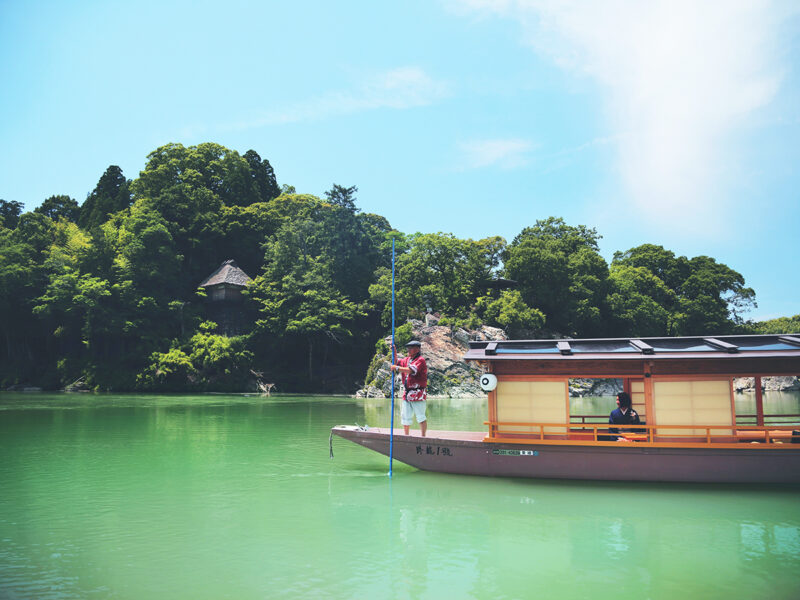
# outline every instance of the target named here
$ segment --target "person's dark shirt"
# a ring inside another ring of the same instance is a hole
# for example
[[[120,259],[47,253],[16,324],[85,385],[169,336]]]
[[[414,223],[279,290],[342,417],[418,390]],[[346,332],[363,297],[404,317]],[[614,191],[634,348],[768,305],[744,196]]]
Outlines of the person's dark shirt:
[[[617,408],[610,413],[609,420],[609,424],[619,425],[628,424],[642,424],[638,414],[631,407],[624,414],[621,408]],[[620,432],[619,428],[610,427],[608,430],[610,434],[619,434]]]

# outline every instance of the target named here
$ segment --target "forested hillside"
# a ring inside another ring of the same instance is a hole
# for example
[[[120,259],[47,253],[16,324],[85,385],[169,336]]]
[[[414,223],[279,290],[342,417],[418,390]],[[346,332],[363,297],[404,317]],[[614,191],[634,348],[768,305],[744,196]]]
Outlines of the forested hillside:
[[[399,233],[381,216],[359,211],[355,187],[333,185],[323,198],[298,193],[290,186],[280,187],[270,163],[251,150],[243,154],[209,143],[191,147],[172,144],[154,150],[138,178],[129,181],[117,166],[110,166],[81,205],[69,196],[53,195],[30,213],[19,202],[0,200],[0,385],[29,384],[58,389],[80,379],[89,388],[108,390],[243,390],[256,372],[283,391],[353,392],[362,381],[377,340],[389,331],[392,239],[397,243],[397,323],[431,310],[442,314],[442,323],[499,326],[515,337],[567,337],[684,335],[797,329],[798,317],[754,325],[743,320],[756,298],[740,273],[706,255],[688,258],[651,244],[617,252],[609,265],[599,253],[597,230],[547,216],[522,229],[510,243],[498,236],[480,240],[460,239],[449,233]],[[233,259],[254,280],[245,292],[244,311],[250,325],[242,336],[226,337],[207,319],[205,294],[197,286],[226,259]]]

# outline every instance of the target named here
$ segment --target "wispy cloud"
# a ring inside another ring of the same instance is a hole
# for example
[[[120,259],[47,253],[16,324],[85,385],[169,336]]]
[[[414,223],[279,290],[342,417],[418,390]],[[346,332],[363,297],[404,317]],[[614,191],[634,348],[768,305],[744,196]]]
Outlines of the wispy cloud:
[[[460,148],[462,155],[462,168],[469,168],[473,169],[494,166],[504,169],[512,169],[524,166],[528,163],[527,153],[534,147],[532,143],[523,139],[485,139],[483,140],[472,140],[461,143]]]
[[[732,0],[700,2],[693,0],[607,0],[603,2],[571,0],[467,0],[447,2],[461,13],[512,17],[523,25],[529,45],[564,68],[599,82],[603,95],[603,106],[610,130],[626,132],[616,142],[619,175],[635,208],[651,220],[686,227],[698,222],[707,226],[712,216],[720,214],[733,195],[727,185],[735,169],[735,135],[754,112],[768,105],[779,90],[783,73],[777,42],[782,24],[797,10],[770,0]]]
[[[359,83],[351,89],[326,92],[317,97],[288,106],[270,110],[254,118],[230,124],[226,128],[236,130],[298,122],[314,121],[358,112],[385,108],[398,110],[414,108],[432,104],[447,96],[449,87],[443,82],[435,80],[422,69],[414,66],[406,66],[379,73]]]

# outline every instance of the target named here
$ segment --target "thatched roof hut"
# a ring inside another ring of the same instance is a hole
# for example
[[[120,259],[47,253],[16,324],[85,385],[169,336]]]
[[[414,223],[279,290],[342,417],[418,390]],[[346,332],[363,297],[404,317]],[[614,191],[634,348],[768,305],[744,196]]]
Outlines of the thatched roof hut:
[[[209,301],[233,300],[237,300],[241,299],[241,291],[251,283],[252,279],[236,264],[235,260],[228,260],[225,261],[210,275],[198,286],[207,290]]]

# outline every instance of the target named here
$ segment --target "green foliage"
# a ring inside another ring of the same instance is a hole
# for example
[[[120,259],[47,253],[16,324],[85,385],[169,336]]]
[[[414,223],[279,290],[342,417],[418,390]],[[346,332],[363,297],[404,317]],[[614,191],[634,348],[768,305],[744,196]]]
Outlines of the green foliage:
[[[750,323],[747,328],[750,332],[760,334],[796,334],[800,333],[800,314],[790,317],[782,317],[765,321]]]
[[[413,335],[413,331],[412,326],[410,322],[406,322],[401,325],[395,328],[395,344],[397,348],[403,348],[408,342],[412,340]]]
[[[692,258],[678,257],[660,246],[646,244],[621,253],[616,253],[612,265],[611,313],[627,335],[690,335],[734,333],[744,322],[743,315],[755,305],[755,291],[744,286],[744,276],[707,256],[700,256]]]
[[[113,265],[115,270],[121,279],[131,281],[138,288],[156,296],[173,297],[181,291],[177,284],[183,258],[178,252],[166,221],[149,200],[144,199],[135,202],[128,212],[119,222],[119,226],[113,230],[109,229],[109,235],[116,237],[114,244],[117,250]]]
[[[0,198],[0,227],[4,227],[10,229],[16,228],[20,215],[24,207],[23,203],[16,201],[7,201]]]
[[[81,206],[77,222],[83,228],[90,230],[100,226],[111,215],[127,208],[131,203],[130,181],[125,178],[120,167],[111,164],[101,177],[96,186]]]
[[[250,168],[250,173],[256,192],[258,198],[252,202],[267,202],[279,196],[281,192],[273,169],[268,160],[262,159],[257,152],[251,149],[246,152],[243,157],[247,162]]]
[[[366,315],[359,304],[343,291],[344,267],[342,255],[336,256],[326,251],[330,246],[330,237],[336,233],[330,229],[332,222],[325,216],[326,209],[317,201],[309,199],[298,214],[306,218],[311,210],[318,218],[286,221],[266,245],[265,272],[256,279],[248,291],[249,295],[260,307],[260,318],[256,332],[273,337],[299,337],[306,341],[308,349],[308,379],[313,380],[313,351],[315,343],[324,347],[332,343],[341,345],[353,337],[356,321]]]
[[[246,349],[244,337],[229,337],[201,331],[193,336],[190,341],[191,352],[189,357],[198,377],[198,385],[203,389],[224,389],[239,390],[246,389],[247,382],[253,359],[253,353]]]
[[[597,250],[600,237],[595,230],[581,225],[576,227],[568,225],[562,219],[551,217],[524,229],[504,251],[504,268],[506,277],[519,282],[519,291],[525,304],[540,311],[545,315],[547,328],[554,333],[589,336],[604,334],[603,304],[608,276],[608,266]]]
[[[621,336],[662,336],[675,329],[674,316],[670,309],[677,303],[675,292],[667,287],[663,281],[646,268],[614,263],[610,269],[608,307],[613,320],[613,329]]]
[[[544,314],[539,310],[528,306],[524,301],[521,294],[518,290],[502,290],[497,299],[489,295],[482,296],[478,300],[476,309],[478,313],[488,325],[499,327],[505,330],[510,337],[532,337],[533,333],[543,327],[545,320]]]
[[[212,333],[217,324],[207,321],[200,324],[198,332],[193,335],[187,343],[179,347],[174,346],[166,352],[153,352],[150,356],[149,363],[137,377],[137,386],[144,390],[173,391],[204,390],[239,391],[247,388],[253,357],[253,353],[246,349],[246,343],[243,337],[228,337]]]
[[[144,390],[175,391],[184,391],[191,388],[192,384],[196,382],[196,371],[189,356],[183,351],[177,348],[172,348],[167,353],[154,352],[150,357],[150,363],[142,373],[137,376],[137,385]]]
[[[42,214],[54,220],[62,218],[72,222],[76,221],[80,211],[77,201],[66,195],[55,195],[48,198],[38,207],[33,211]]]
[[[739,273],[709,257],[682,258],[659,246],[647,244],[616,254],[610,268],[598,253],[598,232],[551,217],[522,229],[510,245],[497,236],[475,241],[444,233],[405,234],[393,229],[383,216],[360,212],[356,205],[357,186],[334,185],[321,199],[278,184],[270,163],[251,150],[243,155],[217,144],[169,144],[154,150],[136,181],[127,180],[119,167],[110,165],[80,208],[69,196],[52,196],[33,212],[22,213],[22,203],[0,201],[0,384],[35,383],[57,388],[80,378],[97,389],[237,390],[249,385],[252,368],[285,391],[352,391],[377,347],[387,356],[384,340],[391,319],[391,247],[396,247],[396,339],[401,348],[412,336],[408,318],[423,318],[428,308],[442,315],[440,324],[474,329],[484,323],[502,327],[513,337],[698,334],[755,331],[798,332],[798,317],[754,324],[743,321],[747,310],[755,305],[753,293]],[[236,314],[252,326],[246,336],[225,338],[208,318],[219,314],[199,284],[225,259],[233,258],[253,279]],[[489,283],[499,275],[516,281],[515,288],[499,291]],[[380,363],[369,366],[373,377]]]
[[[396,314],[400,321],[410,317],[421,318],[429,307],[433,311],[450,315],[454,318],[467,318],[472,311],[477,297],[482,291],[485,283],[492,278],[504,241],[499,236],[476,241],[470,239],[462,240],[450,234],[438,233],[434,234],[416,234],[398,240],[398,254],[396,262]],[[382,309],[384,322],[388,324],[391,307],[391,272],[387,265],[381,267],[376,273],[376,282],[368,288],[371,302]]]
[[[443,314],[438,323],[440,326],[447,326],[454,330],[461,328],[466,329],[476,329],[480,327],[484,324],[480,317],[476,314],[472,313],[465,317],[451,317]]]
[[[336,184],[334,184],[331,190],[326,191],[325,194],[326,199],[332,204],[353,212],[357,212],[358,210],[355,204],[355,194],[358,190],[357,186],[346,187]]]

